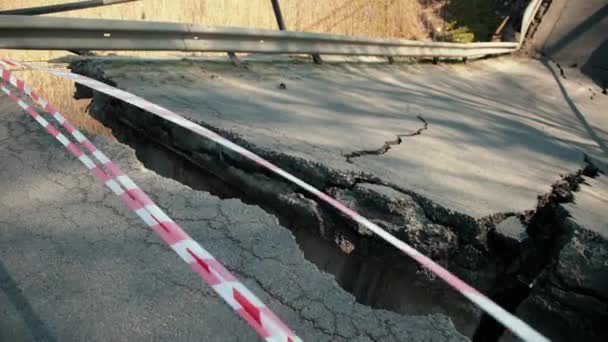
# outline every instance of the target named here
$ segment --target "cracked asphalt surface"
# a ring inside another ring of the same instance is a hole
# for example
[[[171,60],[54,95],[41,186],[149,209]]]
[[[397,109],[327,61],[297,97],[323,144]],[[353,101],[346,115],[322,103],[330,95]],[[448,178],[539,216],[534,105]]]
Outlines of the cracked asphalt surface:
[[[347,162],[352,163],[352,159],[362,156],[369,155],[382,155],[388,152],[391,148],[393,146],[401,144],[403,142],[403,138],[408,137],[413,137],[422,134],[422,132],[428,129],[428,123],[421,115],[417,115],[418,119],[423,123],[423,126],[417,130],[411,133],[399,134],[396,137],[396,139],[387,141],[380,148],[372,150],[367,150],[355,151],[348,154],[344,156]]]
[[[132,213],[91,175],[49,135],[7,98],[0,97],[0,170],[2,185],[0,193],[0,341],[250,341],[259,337],[242,321],[168,248]],[[205,192],[196,191],[147,170],[138,162],[133,151],[128,147],[103,137],[91,137],[93,142],[116,162],[171,216],[221,261],[306,341],[466,341],[443,315],[406,316],[357,304],[352,296],[340,288],[332,278],[305,260],[291,233],[277,223],[276,219],[255,206],[246,205],[238,200],[222,200]]]
[[[580,169],[585,153],[608,166],[608,121],[602,109],[608,107],[608,96],[588,97],[592,81],[573,77],[574,69],[567,69],[568,79],[561,78],[553,65],[542,61],[507,57],[457,65],[329,63],[320,66],[296,61],[266,63],[251,61],[244,70],[222,62],[188,61],[146,61],[120,58],[102,61],[88,60],[74,71],[92,75],[96,69],[119,87],[151,100],[199,123],[238,138],[265,153],[303,160],[313,168],[321,166],[343,173],[366,174],[386,181],[398,188],[411,190],[443,206],[478,219],[498,212],[519,212],[534,208],[537,195],[543,194],[560,175]],[[428,129],[392,148],[386,154],[361,156],[348,163],[345,156],[352,152],[377,149],[400,134],[415,131],[420,125],[419,114],[428,122]],[[192,141],[192,151],[199,147]]]
[[[119,58],[89,59],[69,65],[76,72],[97,78],[156,102],[270,160],[335,197],[403,238],[488,295],[501,288],[500,277],[514,261],[502,260],[492,244],[494,225],[512,213],[524,213],[537,207],[537,195],[545,194],[556,180],[585,166],[585,155],[604,170],[608,153],[606,143],[608,122],[601,109],[608,103],[608,97],[589,97],[590,80],[572,75],[576,71],[567,69],[565,80],[550,62],[509,57],[451,65],[347,63],[329,63],[318,66],[296,60],[265,61],[253,59],[242,69],[217,60],[154,60]],[[138,109],[102,95],[79,89],[76,95],[93,98],[89,113],[119,132],[118,139],[135,147],[142,161],[152,169],[198,188],[199,184],[176,170],[166,172],[146,150],[152,141],[168,148],[222,181],[243,191],[223,195],[204,184],[200,188],[224,196],[240,198],[277,214],[283,224],[294,231],[307,258],[336,276],[340,285],[360,301],[406,314],[443,312],[451,316],[460,331],[470,337],[478,326],[479,312],[468,303],[447,296],[437,305],[418,299],[439,298],[427,291],[438,284],[423,281],[424,295],[417,295],[406,275],[421,279],[419,271],[404,269],[405,261],[389,246],[378,244],[363,230],[313,202],[287,184],[271,180],[266,173],[215,144]],[[381,259],[382,265],[366,271],[335,262],[309,244],[299,232],[313,228],[313,233],[335,244],[349,261]],[[151,140],[143,144],[128,138],[132,135],[143,135]],[[411,221],[411,208],[418,208],[421,214]],[[380,192],[368,193],[364,188],[373,184]],[[410,131],[417,135],[403,139],[399,138]]]

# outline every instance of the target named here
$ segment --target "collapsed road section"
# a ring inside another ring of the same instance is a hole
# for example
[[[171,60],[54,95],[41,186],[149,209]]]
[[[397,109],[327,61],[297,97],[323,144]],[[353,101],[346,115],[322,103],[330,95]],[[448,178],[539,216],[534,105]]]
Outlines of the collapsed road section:
[[[426,83],[416,84],[416,68],[403,68],[324,66],[320,72],[296,63],[273,65],[250,65],[242,70],[215,63],[157,63],[130,61],[108,62],[89,61],[73,65],[74,70],[149,98],[259,154],[327,192],[450,269],[511,310],[521,310],[520,303],[563,319],[560,311],[539,307],[537,299],[547,293],[539,288],[561,256],[573,229],[563,228],[566,221],[558,209],[570,200],[535,202],[537,194],[548,193],[547,198],[555,197],[549,189],[562,172],[568,185],[570,177],[599,177],[591,161],[585,168],[584,152],[595,158],[599,152],[582,130],[572,129],[572,116],[553,116],[562,106],[550,92],[518,98],[519,83],[531,82],[526,73],[537,73],[538,88],[548,89],[551,78],[534,64],[517,69],[510,61],[481,65],[477,75],[465,66],[451,67],[451,95],[443,94],[446,69],[425,75]],[[134,147],[139,159],[150,168],[190,186],[227,198],[238,198],[261,207],[278,217],[282,225],[292,230],[306,258],[328,272],[361,303],[406,314],[444,313],[450,316],[460,331],[480,341],[497,340],[503,331],[455,293],[367,231],[264,170],[182,128],[163,121],[129,105],[97,93],[79,93],[95,97],[90,112],[112,128],[118,139]],[[387,153],[357,158],[349,164],[343,158],[344,152],[366,150],[356,147],[375,145],[401,133],[422,113],[429,126],[422,136],[409,138]],[[596,319],[606,317],[605,309],[590,315],[585,308],[577,308],[578,317],[568,320],[568,331],[575,336],[599,337],[604,332]],[[477,152],[477,168],[455,160],[471,158],[468,151]],[[603,279],[606,269],[601,267],[588,270],[592,278]],[[566,335],[557,334],[550,323],[543,332],[558,341]],[[557,133],[577,137],[568,143],[552,141]],[[586,285],[561,291],[577,293],[587,299]],[[513,93],[513,98],[501,99],[491,92]],[[605,239],[601,238],[593,256],[605,249]],[[526,101],[535,102],[538,109],[527,111]],[[577,192],[581,180],[566,189]],[[602,295],[591,297],[606,306]],[[546,314],[529,317],[532,323]],[[563,305],[563,296],[555,300]],[[527,166],[518,170],[517,163]]]
[[[169,249],[124,206],[83,169],[79,162],[7,97],[1,97],[0,148],[3,189],[0,195],[2,233],[0,239],[0,340],[14,341],[149,340],[191,341],[198,339],[209,341],[256,340],[256,334],[225,305],[195,274],[185,271],[180,259]],[[138,161],[132,149],[111,139],[95,136],[91,141],[110,156],[173,217],[197,240],[202,242],[215,255],[251,289],[307,341],[399,341],[403,339],[418,341],[467,341],[455,329],[447,317],[441,315],[407,316],[358,304],[327,275],[305,260],[292,235],[278,224],[277,219],[258,208],[234,199],[221,199],[206,192],[197,191],[148,170]]]

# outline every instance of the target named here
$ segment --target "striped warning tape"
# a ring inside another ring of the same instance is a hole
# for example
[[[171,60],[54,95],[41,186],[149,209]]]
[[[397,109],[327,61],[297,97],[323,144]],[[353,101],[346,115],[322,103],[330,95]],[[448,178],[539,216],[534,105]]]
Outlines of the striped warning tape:
[[[161,210],[127,175],[78,130],[57,110],[21,80],[17,78],[9,71],[0,66],[0,71],[3,79],[36,101],[76,140],[78,144],[71,141],[52,124],[0,82],[0,89],[5,93],[63,145],[71,154],[77,158],[155,232],[197,273],[248,323],[267,341],[301,341],[270,309],[240,282],[216,259]],[[90,155],[83,152],[79,145],[83,147]],[[99,165],[95,163],[90,156],[97,160]]]
[[[85,76],[59,70],[40,67],[7,59],[1,59],[12,66],[42,71],[70,80],[121,100],[151,113],[209,139],[251,160],[304,189],[365,227],[415,260],[443,280],[484,311],[502,324],[514,334],[525,341],[544,342],[549,340],[527,324],[514,315],[510,313],[434,261],[364,217],[333,198],[254,153],[191,121],[165,108],[150,102],[133,94],[119,89]]]

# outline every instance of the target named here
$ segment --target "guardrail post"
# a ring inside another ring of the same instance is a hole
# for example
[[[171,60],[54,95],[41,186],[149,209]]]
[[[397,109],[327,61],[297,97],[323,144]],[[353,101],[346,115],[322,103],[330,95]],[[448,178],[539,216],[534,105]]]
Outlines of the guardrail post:
[[[286,30],[286,28],[282,13],[280,6],[279,0],[271,0],[272,5],[275,16],[279,30],[284,31]],[[323,62],[322,58],[321,58],[320,54],[316,53],[318,54],[312,54],[313,62],[316,64],[322,64]]]
[[[227,53],[234,66],[239,67],[242,65],[238,57],[235,52],[229,51]]]
[[[280,0],[271,0],[274,12],[278,27],[282,31],[286,30],[286,29],[285,25],[280,6],[279,1]]]

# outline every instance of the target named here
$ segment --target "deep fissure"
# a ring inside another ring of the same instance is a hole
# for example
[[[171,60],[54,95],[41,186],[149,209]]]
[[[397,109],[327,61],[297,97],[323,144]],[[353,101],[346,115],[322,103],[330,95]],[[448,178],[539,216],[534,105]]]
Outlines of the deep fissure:
[[[281,225],[292,230],[306,258],[323,270],[334,275],[337,281],[344,289],[353,294],[360,303],[405,314],[424,314],[440,312],[452,317],[461,331],[469,335],[474,331],[479,313],[461,296],[387,244],[369,234],[361,234],[353,223],[330,208],[309,198],[289,185],[258,171],[255,167],[240,169],[233,166],[234,161],[223,151],[211,155],[197,152],[188,153],[159,140],[153,141],[152,130],[141,131],[122,116],[110,115],[124,110],[117,100],[106,99],[104,108],[96,108],[96,103],[91,108],[93,113],[109,113],[101,121],[111,127],[118,140],[133,147],[138,158],[148,168],[168,178],[172,178],[196,189],[206,191],[223,198],[238,198],[249,204],[257,205],[278,218]],[[325,182],[324,190],[334,195],[336,191],[349,191],[363,184],[371,184],[360,178],[352,178],[354,183],[343,187],[344,179]],[[381,183],[371,177],[370,182]],[[447,260],[449,255],[441,256]]]
[[[516,216],[525,224],[527,233],[530,237],[525,248],[506,251],[507,253],[520,252],[520,255],[514,256],[511,265],[507,264],[504,271],[498,279],[495,286],[490,293],[490,298],[509,311],[514,313],[522,302],[528,297],[539,276],[549,263],[559,252],[563,246],[564,235],[569,233],[564,227],[564,222],[568,215],[566,211],[559,205],[574,201],[574,192],[578,191],[581,184],[585,182],[585,177],[594,178],[598,176],[599,170],[585,157],[586,166],[578,171],[564,176],[552,185],[549,193],[538,197],[538,203],[535,209]],[[505,328],[495,320],[484,313],[473,337],[473,342],[496,341],[503,335]],[[500,244],[501,240],[494,243]]]

